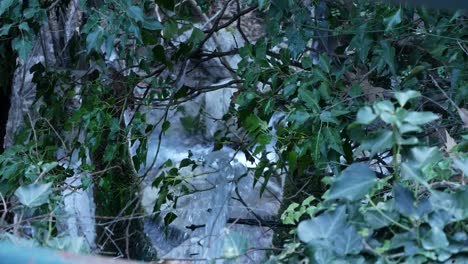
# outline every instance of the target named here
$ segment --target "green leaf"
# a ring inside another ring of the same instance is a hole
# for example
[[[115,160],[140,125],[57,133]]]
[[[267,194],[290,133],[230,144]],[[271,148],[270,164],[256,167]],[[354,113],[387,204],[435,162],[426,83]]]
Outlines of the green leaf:
[[[348,92],[348,95],[351,97],[358,97],[362,94],[362,90],[360,85],[358,83],[354,83],[356,84],[353,84],[350,88]]]
[[[186,167],[191,165],[195,165],[196,163],[192,160],[188,158],[183,159],[180,163],[179,166],[179,168],[181,168]]]
[[[415,147],[411,148],[410,152],[411,160],[414,166],[421,168],[431,163],[436,162],[442,159],[442,154],[440,150],[436,147],[428,147],[423,146],[419,147]]]
[[[128,33],[134,34],[132,35],[141,43],[143,42],[141,32],[141,28],[137,25],[133,24],[130,24],[129,28],[128,26]]]
[[[219,150],[223,148],[223,144],[219,142],[215,142],[213,148],[212,152],[213,151],[214,152]]]
[[[406,123],[397,122],[397,126],[399,130],[400,133],[403,134],[413,132],[422,132],[422,128],[418,126]]]
[[[304,56],[301,61],[302,66],[304,69],[308,69],[312,68],[313,64],[313,62],[311,58],[309,57],[311,56]]]
[[[393,124],[391,125],[398,123],[398,121],[397,116],[393,113],[385,112],[381,112],[380,115],[381,120],[388,124]]]
[[[126,12],[129,17],[138,22],[143,22],[144,20],[144,14],[141,8],[137,6],[132,6],[128,8]]]
[[[334,123],[338,125],[341,123],[332,115],[332,112],[328,111],[322,111],[320,115],[320,120],[323,122]]]
[[[235,258],[236,258],[243,255],[247,252],[248,248],[248,240],[243,235],[231,230],[228,230],[225,235],[224,240],[223,253],[223,257],[230,259]]]
[[[406,117],[408,113],[408,111],[402,107],[400,107],[396,109],[395,114],[395,115],[398,121],[397,124],[398,125],[402,126],[400,125],[404,122],[403,121]]]
[[[283,90],[283,95],[287,97],[291,96],[292,95],[296,92],[297,88],[297,85],[293,83],[289,83],[291,84],[287,84],[282,90]]]
[[[173,222],[178,216],[174,213],[172,212],[170,212],[166,214],[164,218],[164,222],[165,226],[167,226]]]
[[[308,112],[303,111],[299,110],[296,110],[291,113],[288,116],[287,120],[291,122],[292,122],[292,129],[298,129],[304,125],[305,123],[311,116]]]
[[[305,49],[307,43],[306,42],[302,33],[302,31],[293,25],[292,25],[285,27],[285,37],[287,38],[288,44],[288,48],[291,52],[291,54],[293,58],[297,58],[300,53]],[[280,3],[286,2],[288,1],[274,1],[279,4]]]
[[[413,125],[420,125],[432,122],[433,121],[438,119],[440,117],[439,116],[431,112],[421,112],[409,111],[407,115],[404,120],[405,121]]]
[[[407,102],[411,99],[420,97],[421,96],[420,92],[409,90],[410,91],[401,92],[397,92],[395,93],[395,97],[399,103],[401,107],[404,107]]]
[[[465,175],[465,178],[467,174],[468,176],[468,159],[462,160],[457,159],[455,160],[454,161],[454,166],[462,171]]]
[[[106,146],[103,157],[103,161],[105,162],[109,162],[113,160],[116,157],[118,145],[112,144],[110,144]]]
[[[169,39],[175,36],[178,32],[178,27],[176,22],[175,24],[175,21],[168,20],[170,21],[165,21],[167,22],[163,25],[165,26],[164,29],[163,34],[165,37],[165,38]],[[183,46],[179,47],[182,48]]]
[[[46,173],[58,166],[58,162],[48,162],[50,163],[45,163],[41,165],[41,167],[42,173]]]
[[[243,126],[250,132],[253,132],[259,128],[264,129],[266,129],[268,125],[267,124],[266,122],[262,120],[257,116],[255,114],[251,114],[242,122]]]
[[[332,245],[321,245],[318,243],[316,244],[311,244],[307,245],[307,249],[308,257],[314,261],[310,263],[318,264],[322,264],[337,263],[335,254],[332,248]]]
[[[167,186],[163,184],[162,187],[159,192],[158,197],[155,204],[153,208],[153,212],[158,213],[159,213],[163,204],[166,203],[169,191]],[[162,179],[158,179],[158,178],[153,182],[153,186],[157,187],[156,183],[157,184],[159,185],[160,181],[163,179],[161,174],[161,176],[158,176],[162,178]]]
[[[368,55],[373,43],[372,39],[366,34],[367,28],[367,23],[362,24],[357,30],[357,34],[354,36],[349,45],[348,49],[351,50],[355,50],[357,53],[361,62],[364,63],[366,62]]]
[[[377,178],[375,172],[370,169],[367,164],[361,163],[354,163],[343,171],[332,184],[331,188],[326,200],[343,199],[350,201],[357,201],[365,197],[371,190],[377,182]]]
[[[115,36],[114,34],[110,34],[112,35],[108,35],[106,40],[105,42],[105,46],[106,58],[110,58],[114,50],[114,46]]]
[[[339,206],[336,210],[332,211],[328,211],[316,217],[311,220],[307,220],[303,221],[298,225],[297,232],[299,239],[305,243],[307,243],[320,239],[331,240],[336,236],[340,235],[345,227],[346,214],[345,213],[346,210],[344,206]]]
[[[416,137],[409,137],[411,138],[400,139],[400,144],[403,145],[415,145],[419,143],[419,139]]]
[[[438,209],[443,210],[449,213],[453,218],[453,220],[457,220],[459,221],[464,220],[468,218],[468,204],[466,201],[466,197],[468,197],[468,188],[464,187],[464,189],[458,191],[453,193],[447,193],[445,192],[432,190],[432,194],[429,199],[434,209]]]
[[[33,181],[39,176],[40,170],[39,172],[39,167],[35,164],[30,164],[25,171],[25,177],[30,180]]]
[[[391,46],[389,42],[386,40],[381,40],[380,43],[380,52],[383,60],[387,65],[390,71],[393,75],[396,75],[395,56],[395,48]]]
[[[342,145],[342,140],[337,130],[330,127],[325,127],[324,130],[324,135],[326,140],[327,148],[329,147],[330,148],[334,150],[343,155],[344,155],[344,151]]]
[[[408,217],[414,214],[416,210],[414,196],[413,198],[413,193],[399,184],[395,184],[393,189],[393,193],[395,200],[395,209],[400,213]]]
[[[266,4],[270,1],[266,0],[258,0],[258,4],[259,10],[264,10],[264,8],[268,5]]]
[[[272,138],[272,135],[267,133],[263,133],[261,134],[256,138],[257,142],[261,145],[267,145],[271,142]]]
[[[281,63],[282,61],[283,65],[289,65],[290,63],[291,55],[289,50],[285,48],[281,48],[279,53],[280,55]],[[266,49],[266,47],[264,48]],[[264,51],[266,52],[266,50]]]
[[[446,225],[451,221],[452,217],[447,211],[438,209],[431,213],[428,218],[428,223],[429,223],[431,227],[439,228],[443,229],[445,225]]]
[[[26,33],[31,33],[31,29],[28,24],[29,23],[23,22],[19,24],[18,27],[22,32],[23,30],[23,34]]]
[[[368,106],[366,106],[361,108],[360,108],[357,114],[357,123],[367,125],[373,122],[377,117],[377,115],[373,113],[372,108]]]
[[[300,205],[297,203],[292,202],[288,207],[282,214],[281,217],[283,224],[295,224],[295,220],[296,222],[302,214],[301,215],[299,211],[296,211],[296,208],[299,208]]]
[[[12,24],[6,24],[1,27],[0,28],[0,36],[3,36],[8,35],[9,31],[12,26]]]
[[[170,128],[171,124],[167,119],[162,125],[162,129],[161,127],[163,133],[165,132]]]
[[[28,19],[32,18],[38,13],[40,14],[38,15],[43,15],[44,9],[42,9],[35,7],[32,7],[24,9],[23,14],[24,18]]]
[[[386,101],[381,101],[375,104],[374,106],[374,110],[376,114],[380,115],[385,112],[389,113],[393,113],[395,112],[395,108],[392,102],[385,100]]]
[[[382,216],[382,212],[393,220],[398,221],[399,217],[399,214],[392,209],[393,210],[390,210],[384,207],[386,204],[383,207],[381,202],[377,206],[379,210],[375,208],[370,208],[363,214],[366,222],[371,228],[375,229],[379,229],[383,227],[385,227],[391,224],[391,221],[386,218]]]
[[[267,43],[266,43],[264,38],[260,38],[255,44],[255,61],[258,63],[262,63],[264,60],[266,56],[267,47]]]
[[[429,184],[427,182],[423,177],[421,172],[420,169],[415,166],[411,163],[407,162],[403,162],[401,165],[401,172],[402,178],[406,179],[407,180],[413,180],[425,186],[426,187],[430,188]]]
[[[319,59],[318,63],[320,67],[324,72],[329,73],[330,73],[330,61],[329,57],[325,55],[323,53],[319,55]]]
[[[371,150],[370,156],[374,156],[373,155],[384,151],[392,147],[395,143],[393,132],[388,130],[383,130],[378,132],[363,140],[360,147],[358,148],[356,152],[358,153],[363,150]]]
[[[432,227],[427,234],[424,235],[422,241],[422,245],[424,249],[429,250],[442,249],[448,247],[449,243],[445,234],[443,230],[437,227]]]
[[[12,6],[14,2],[14,0],[1,0],[0,3],[0,17],[4,12],[5,14],[6,10]]]
[[[360,252],[363,248],[363,244],[362,242],[363,238],[356,232],[356,228],[353,226],[347,226],[334,241],[333,246],[334,246],[334,250],[338,255],[343,256],[350,254],[356,254]]]
[[[288,155],[287,160],[288,158],[288,164],[290,168],[291,171],[295,171],[295,170],[297,166],[298,155],[297,152],[293,151],[289,151],[287,155]]]
[[[401,13],[401,9],[398,9],[393,15],[386,18],[384,18],[384,23],[386,26],[386,27],[385,31],[387,32],[393,29],[394,27],[395,26],[401,23],[402,16]]]
[[[23,61],[27,60],[32,49],[34,44],[32,40],[26,37],[18,37],[12,40],[12,48],[17,51],[18,55]]]
[[[205,37],[205,35],[203,31],[201,29],[194,27],[190,37],[190,42],[192,43],[194,47],[203,41]]]
[[[86,39],[86,46],[88,53],[89,53],[94,50],[99,51],[99,49],[101,45],[103,42],[103,32],[100,28],[95,31],[90,32],[87,36]]]
[[[163,26],[158,20],[154,19],[145,19],[143,23],[143,27],[150,30],[162,30],[164,28]]]
[[[301,86],[299,89],[298,95],[299,99],[303,101],[306,105],[307,107],[316,111],[317,112],[321,111],[320,110],[318,103],[319,98],[311,91],[306,88],[305,86]]]
[[[25,186],[20,187],[15,191],[15,195],[19,200],[22,204],[30,208],[39,206],[48,202],[48,198],[52,191],[51,189],[52,183],[40,184],[41,183],[36,183]]]

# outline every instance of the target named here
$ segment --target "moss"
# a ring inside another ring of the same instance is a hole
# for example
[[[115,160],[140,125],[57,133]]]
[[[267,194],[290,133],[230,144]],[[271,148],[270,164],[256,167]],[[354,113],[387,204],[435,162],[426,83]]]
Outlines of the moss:
[[[108,93],[103,95],[107,99],[116,102],[111,109],[107,109],[115,120],[119,120],[121,133],[110,134],[111,124],[102,127],[101,142],[97,149],[92,155],[92,159],[97,171],[106,171],[99,178],[99,182],[95,182],[94,196],[96,205],[96,216],[107,216],[104,218],[97,218],[98,245],[104,245],[103,252],[118,255],[122,255],[127,258],[147,261],[156,260],[157,254],[149,238],[144,233],[144,211],[141,204],[139,177],[134,167],[127,141],[125,125],[121,119],[123,109],[126,109],[131,100],[120,100],[131,94],[127,85],[117,71],[111,68],[108,76],[113,80]],[[110,161],[105,158],[108,146],[116,146],[116,152]]]
[[[104,244],[103,252],[118,255],[122,254],[128,258],[147,261],[155,260],[157,257],[156,251],[153,247],[149,238],[145,235],[144,228],[144,218],[139,216],[145,215],[140,202],[139,193],[138,176],[117,169],[111,171],[102,177],[100,186],[95,189],[94,196],[96,204],[96,216],[107,216],[104,218],[97,218],[98,229],[97,230],[99,241],[97,241],[98,245]],[[105,229],[110,229],[113,235],[108,231]]]

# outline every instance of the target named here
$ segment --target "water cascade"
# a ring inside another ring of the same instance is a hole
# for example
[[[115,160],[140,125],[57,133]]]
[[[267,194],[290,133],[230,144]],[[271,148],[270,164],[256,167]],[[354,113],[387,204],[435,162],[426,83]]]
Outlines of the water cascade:
[[[229,258],[237,258],[240,263],[257,263],[265,258],[265,249],[271,246],[273,231],[263,221],[276,217],[280,204],[282,193],[282,184],[280,179],[270,179],[264,194],[260,197],[261,180],[254,188],[254,177],[247,168],[256,166],[246,160],[244,155],[227,146],[213,153],[214,133],[224,126],[219,121],[227,112],[236,86],[205,92],[189,101],[170,109],[166,115],[171,124],[170,128],[161,136],[161,128],[157,128],[149,138],[147,166],[139,172],[147,177],[141,183],[142,204],[148,216],[145,220],[145,231],[157,251],[160,258],[181,259],[190,259],[204,264],[207,260],[215,260],[220,263]],[[35,45],[28,61],[21,62],[14,75],[10,109],[5,142],[5,148],[10,146],[15,132],[21,124],[26,113],[30,112],[34,121],[34,113],[30,108],[36,92],[29,69],[38,62],[53,65],[64,63],[56,55],[55,39],[53,33],[52,25],[45,24],[41,30],[46,46],[42,47],[39,40]],[[65,189],[62,194],[64,198],[64,218],[59,220],[62,230],[68,230],[69,236],[82,239],[91,250],[96,250],[93,187],[83,189],[82,182],[86,174],[76,169],[78,158],[72,155],[71,160],[65,160],[60,166],[74,169],[76,174],[65,180],[72,189]],[[210,60],[199,64],[195,62],[187,62],[187,73],[183,80],[183,84],[190,87],[215,87],[233,81],[232,73],[219,61]],[[160,189],[152,186],[153,180],[170,167],[161,167],[169,158],[174,166],[189,157],[196,162],[197,167],[193,170],[189,167],[179,170],[179,177],[183,177],[182,183],[172,186],[171,193],[178,196],[177,204],[173,209],[170,203],[162,205],[160,212],[153,212],[154,204],[158,197]],[[242,39],[237,32],[222,30],[216,36],[205,43],[204,50],[222,52],[238,48]],[[81,22],[81,14],[76,0],[70,3],[71,7],[67,11],[64,31],[65,45]],[[156,124],[165,113],[165,109],[141,109],[147,114],[147,123]],[[240,58],[236,55],[222,58],[234,70]],[[190,131],[184,124],[184,120],[196,119],[199,127]],[[165,225],[163,219],[169,212],[178,216],[169,226]],[[127,118],[135,113],[127,111]],[[57,154],[59,159],[63,150],[59,150]],[[132,147],[133,152],[138,144]]]
[[[159,140],[160,129],[155,130],[149,140],[147,164],[152,164],[157,151],[158,156],[150,174],[143,187],[143,206],[148,214],[154,213],[152,210],[159,193],[159,189],[151,186],[151,181],[166,169],[159,169],[168,158],[176,166],[190,154],[197,164],[197,168],[192,171],[188,166],[178,172],[185,179],[182,184],[174,187],[174,193],[180,195],[175,209],[162,207],[158,218],[148,218],[145,223],[145,230],[156,248],[161,258],[198,260],[204,264],[208,259],[222,261],[226,257],[234,257],[239,252],[241,263],[259,263],[265,256],[265,251],[260,249],[271,247],[273,230],[261,223],[261,219],[269,219],[275,217],[279,208],[282,191],[280,179],[271,179],[264,194],[260,197],[260,182],[253,188],[254,177],[247,169],[256,165],[247,161],[244,155],[226,146],[221,150],[213,152],[213,134],[223,126],[217,121],[227,112],[234,89],[226,88],[203,94],[191,101],[185,103],[170,111],[167,120],[171,121],[171,126]],[[214,86],[230,81],[230,73],[219,63],[210,62],[193,71],[185,77],[185,85],[190,86]],[[223,31],[222,44],[226,51],[235,47],[235,35]],[[164,110],[147,110],[148,123],[155,124],[164,116]],[[188,131],[183,124],[184,117],[196,119],[201,123],[197,131]],[[166,229],[162,219],[170,211],[178,217]],[[235,67],[240,58],[232,57],[228,62]],[[208,42],[205,48],[215,50],[214,43]],[[189,190],[187,194],[181,192],[182,185]]]

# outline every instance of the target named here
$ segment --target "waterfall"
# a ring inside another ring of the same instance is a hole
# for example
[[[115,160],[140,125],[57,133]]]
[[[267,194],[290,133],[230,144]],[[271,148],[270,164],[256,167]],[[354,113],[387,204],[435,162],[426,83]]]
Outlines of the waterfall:
[[[145,230],[159,254],[160,258],[177,259],[193,259],[205,264],[208,259],[221,263],[225,262],[225,257],[230,255],[230,248],[242,245],[247,248],[266,248],[271,247],[273,231],[260,223],[258,217],[268,220],[276,216],[279,208],[282,194],[282,181],[272,176],[262,197],[260,195],[261,178],[254,189],[254,175],[247,170],[256,166],[246,160],[244,155],[226,146],[220,150],[212,153],[212,139],[206,136],[206,131],[201,130],[196,133],[187,132],[180,120],[190,114],[199,113],[204,101],[205,115],[217,115],[224,114],[219,112],[209,113],[207,109],[227,109],[226,105],[230,100],[230,92],[228,87],[226,92],[208,93],[197,99],[183,104],[184,111],[173,110],[169,112],[170,127],[159,142],[159,129],[149,138],[147,165],[154,159],[158,145],[160,150],[152,171],[143,184],[143,206],[148,214],[154,213],[152,209],[157,198],[159,190],[151,186],[151,182],[163,170],[159,167],[169,158],[176,168],[179,162],[188,157],[189,150],[193,160],[197,161],[198,167],[193,171],[187,167],[179,171],[181,177],[186,178],[187,185],[194,193],[179,197],[175,211],[168,206],[161,208],[160,217],[146,219]],[[260,263],[265,257],[265,250],[251,250],[245,255],[240,251],[239,263]],[[162,115],[161,110],[151,110],[146,112],[148,122],[156,122]],[[178,217],[166,228],[162,219],[167,212],[174,212]],[[281,119],[281,115],[273,117],[270,126]],[[273,151],[274,142],[268,146],[268,151]],[[217,123],[208,123],[213,127]],[[231,239],[236,240],[232,246]],[[274,155],[269,155],[274,159]]]
[[[145,231],[150,238],[160,258],[175,259],[191,259],[197,263],[205,263],[210,260],[220,263],[228,262],[226,258],[239,256],[235,261],[241,263],[258,263],[265,259],[265,251],[251,248],[271,248],[273,231],[261,223],[259,217],[268,220],[276,216],[279,209],[282,195],[282,181],[273,177],[269,181],[265,193],[260,197],[261,180],[254,188],[254,175],[247,169],[254,168],[255,164],[248,162],[244,155],[226,146],[218,151],[212,153],[214,132],[224,127],[218,122],[228,110],[235,87],[228,87],[203,94],[170,110],[166,119],[172,124],[160,139],[161,128],[156,129],[149,139],[148,146],[147,165],[153,164],[152,168],[143,168],[141,174],[147,169],[151,170],[143,184],[143,195],[142,204],[148,214],[158,213],[158,217],[148,217],[145,222]],[[161,207],[161,212],[153,212],[153,207],[160,190],[150,185],[153,180],[162,172],[170,168],[160,168],[169,158],[176,168],[180,161],[188,157],[189,151],[198,166],[192,171],[188,166],[178,172],[180,177],[185,179],[182,184],[173,187],[172,191],[179,196],[175,210],[169,205]],[[192,87],[216,86],[227,83],[232,80],[230,72],[218,61],[207,61],[198,66],[185,76],[185,85]],[[224,50],[230,50],[237,47],[236,41],[242,38],[222,30],[217,44]],[[148,124],[156,124],[165,114],[164,110],[145,109]],[[184,118],[196,118],[201,126],[195,131],[188,131],[182,122]],[[173,213],[178,216],[169,226],[165,227],[162,219],[168,213]],[[237,55],[227,58],[229,65],[235,68],[240,59]],[[208,41],[204,49],[211,51],[217,50],[216,43]],[[274,159],[273,142],[268,146],[269,158]],[[190,194],[182,194],[181,190],[183,185],[190,190]],[[282,117],[276,115],[272,120],[271,127]]]
[[[226,262],[226,257],[235,257],[239,253],[238,263],[259,263],[265,256],[265,251],[257,250],[244,251],[250,248],[270,247],[273,233],[270,228],[262,225],[257,217],[265,219],[275,217],[280,205],[283,184],[277,179],[271,179],[263,196],[260,197],[260,183],[253,187],[254,177],[248,170],[256,165],[247,161],[243,155],[226,146],[221,150],[212,153],[215,132],[224,126],[218,121],[228,110],[235,87],[229,87],[205,93],[169,111],[170,128],[159,139],[160,128],[155,130],[149,137],[147,164],[152,166],[140,169],[141,176],[147,170],[151,171],[142,182],[142,203],[148,216],[145,220],[145,230],[161,258],[188,259],[204,263],[209,259],[217,263]],[[28,61],[22,62],[15,72],[5,147],[13,145],[13,135],[23,121],[23,117],[29,110],[34,115],[30,108],[36,92],[29,69],[36,63],[43,62],[48,65],[55,65],[61,63],[55,56],[56,33],[60,31],[54,27],[63,24],[67,27],[63,30],[66,42],[70,39],[81,20],[81,12],[78,7],[78,0],[72,0],[63,23],[44,24],[41,30],[45,49],[37,42]],[[77,155],[67,160],[63,159],[59,166],[73,170],[76,174],[64,180],[67,187],[62,191],[65,216],[59,220],[61,231],[67,231],[72,238],[82,237],[90,249],[96,249],[95,210],[92,186],[86,189],[82,186],[87,175],[78,169],[79,165]],[[199,166],[194,170],[187,168],[180,171],[180,175],[187,178],[184,183],[191,193],[182,195],[181,185],[174,186],[173,191],[180,195],[177,206],[173,210],[170,204],[163,206],[159,216],[154,218],[153,206],[160,190],[151,186],[152,181],[163,169],[159,167],[170,158],[175,166],[188,156],[189,150]],[[185,77],[185,85],[192,87],[206,87],[226,84],[232,80],[232,74],[218,61],[212,60],[201,64],[195,63],[189,67],[196,67]],[[242,44],[239,34],[222,30],[217,33],[216,41],[211,39],[205,43],[205,51],[227,51],[235,49]],[[148,124],[156,124],[163,114],[163,110],[149,109],[141,109],[146,113]],[[201,125],[198,131],[187,131],[181,120],[186,117],[197,119]],[[178,216],[169,226],[165,226],[162,219],[169,212],[173,212]],[[224,58],[229,66],[235,70],[240,57],[237,55]],[[61,159],[64,154],[59,151],[56,158]],[[132,148],[139,147],[137,142]]]

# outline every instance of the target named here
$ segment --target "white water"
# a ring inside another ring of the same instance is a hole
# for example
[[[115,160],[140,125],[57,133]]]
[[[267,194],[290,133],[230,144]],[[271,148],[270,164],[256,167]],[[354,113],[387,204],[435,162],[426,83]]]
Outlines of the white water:
[[[225,262],[225,249],[229,252],[230,248],[226,248],[226,234],[238,234],[247,244],[247,248],[270,248],[273,233],[269,228],[259,225],[251,225],[228,223],[228,219],[244,219],[256,221],[256,215],[266,219],[275,217],[280,206],[282,191],[282,184],[280,179],[271,178],[263,197],[260,197],[260,183],[253,187],[254,178],[251,173],[246,174],[248,168],[252,168],[256,165],[246,161],[244,155],[226,147],[220,151],[212,152],[213,136],[215,132],[224,126],[214,120],[222,117],[227,112],[234,89],[226,88],[201,95],[193,100],[183,104],[183,109],[171,109],[167,120],[172,123],[159,142],[160,128],[156,129],[149,139],[147,153],[147,166],[154,165],[143,169],[138,173],[144,174],[147,168],[150,172],[142,184],[143,206],[148,215],[153,215],[152,209],[158,196],[158,189],[151,187],[152,180],[160,173],[160,166],[170,158],[175,166],[183,159],[188,157],[189,150],[193,153],[193,158],[199,165],[193,172],[187,167],[179,173],[187,178],[183,183],[194,193],[179,197],[176,208],[172,210],[170,204],[163,206],[160,216],[156,218],[148,217],[145,221],[145,231],[150,238],[160,258],[183,259],[193,259],[205,264],[208,259],[221,263]],[[83,222],[93,209],[92,190],[75,192],[67,195],[65,202],[67,210],[73,215],[68,221],[68,225],[72,232],[92,239],[94,232],[94,221]],[[230,73],[218,63],[210,62],[200,67],[206,69],[196,70],[186,76],[185,84],[192,87],[216,85],[230,80]],[[179,118],[186,116],[194,117],[200,114],[201,130],[194,133],[186,132]],[[265,250],[250,250],[235,261],[239,263],[259,263],[265,258]],[[148,124],[156,124],[164,114],[164,110],[145,109]],[[179,216],[166,229],[161,218],[170,211]],[[223,49],[229,50],[235,47],[234,38],[223,35]],[[235,66],[240,58],[236,57],[230,59],[231,66]],[[175,195],[180,194],[180,185],[171,189]],[[207,42],[208,50],[215,50],[213,43]],[[270,159],[275,159],[275,155],[270,155]],[[275,143],[271,142],[270,151]],[[242,203],[239,199],[237,191],[242,199]],[[138,144],[132,147],[133,152]],[[157,152],[157,158],[153,164]]]

